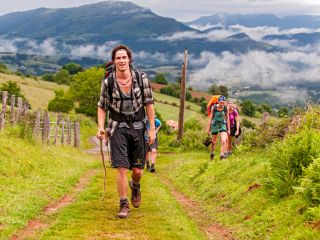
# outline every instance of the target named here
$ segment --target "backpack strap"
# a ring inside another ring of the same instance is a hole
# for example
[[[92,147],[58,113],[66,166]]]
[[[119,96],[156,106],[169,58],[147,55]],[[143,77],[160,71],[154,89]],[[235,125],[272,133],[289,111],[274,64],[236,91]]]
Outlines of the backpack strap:
[[[145,112],[143,107],[142,107],[138,110],[134,116],[124,116],[123,114],[113,111],[109,106],[109,117],[119,122],[124,121],[134,121],[143,119],[145,116]],[[113,97],[112,95],[115,83],[114,76],[111,72],[107,78],[108,88],[109,99],[110,105],[113,101]],[[135,69],[131,69],[133,70],[139,86],[142,96],[142,101],[144,101],[144,87],[142,77],[142,73]],[[122,95],[120,92],[120,96],[119,100],[121,100],[120,112],[121,112],[123,101],[125,98],[124,99]],[[132,92],[131,94],[131,100],[132,98]]]

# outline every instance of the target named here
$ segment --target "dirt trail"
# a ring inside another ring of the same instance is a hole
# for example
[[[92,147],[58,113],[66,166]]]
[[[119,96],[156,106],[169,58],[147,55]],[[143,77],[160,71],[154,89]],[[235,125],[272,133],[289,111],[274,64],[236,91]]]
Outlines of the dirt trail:
[[[194,220],[200,228],[201,230],[205,232],[208,239],[213,240],[235,240],[231,230],[219,223],[212,220],[201,206],[195,201],[187,197],[177,190],[173,185],[168,179],[164,177],[160,177],[161,181],[169,188],[172,193],[174,197],[183,208],[186,212],[190,218]]]
[[[32,236],[36,231],[43,229],[47,227],[47,224],[42,220],[40,219],[44,216],[54,213],[58,211],[64,207],[70,204],[74,201],[76,196],[83,190],[86,188],[90,180],[97,172],[96,170],[89,170],[86,174],[81,177],[76,185],[71,192],[70,192],[66,194],[58,200],[57,201],[50,204],[44,208],[42,214],[36,218],[30,220],[25,228],[21,230],[15,234],[9,239],[14,240],[20,240],[25,239]]]

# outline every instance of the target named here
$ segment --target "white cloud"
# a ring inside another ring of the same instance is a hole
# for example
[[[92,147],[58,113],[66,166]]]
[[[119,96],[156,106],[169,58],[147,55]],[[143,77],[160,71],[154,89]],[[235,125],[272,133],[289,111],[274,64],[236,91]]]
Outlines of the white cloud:
[[[284,84],[294,84],[303,81],[314,82],[320,80],[320,51],[315,51],[312,53],[295,52],[278,53],[269,53],[257,51],[252,51],[246,54],[239,54],[235,55],[229,52],[225,52],[220,55],[216,55],[208,52],[203,52],[198,59],[193,58],[190,63],[207,63],[200,69],[190,75],[190,85],[204,88],[213,83],[221,84],[229,86],[238,85],[255,84],[266,87],[272,87]]]

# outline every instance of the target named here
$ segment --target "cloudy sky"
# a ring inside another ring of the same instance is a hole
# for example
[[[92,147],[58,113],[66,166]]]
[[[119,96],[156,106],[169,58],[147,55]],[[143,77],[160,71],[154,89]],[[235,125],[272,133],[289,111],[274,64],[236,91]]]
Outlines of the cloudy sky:
[[[188,21],[193,20],[201,16],[210,15],[223,12],[228,13],[274,13],[278,15],[305,14],[320,14],[320,0],[229,0],[225,1],[221,0],[198,0],[196,5],[194,0],[158,0],[154,1],[148,0],[132,0],[131,2],[143,7],[149,8],[158,15],[175,18],[181,21]],[[103,0],[30,0],[26,1],[22,0],[1,0],[0,16],[1,15],[11,12],[28,10],[41,7],[53,8],[72,7],[92,3],[100,2]]]

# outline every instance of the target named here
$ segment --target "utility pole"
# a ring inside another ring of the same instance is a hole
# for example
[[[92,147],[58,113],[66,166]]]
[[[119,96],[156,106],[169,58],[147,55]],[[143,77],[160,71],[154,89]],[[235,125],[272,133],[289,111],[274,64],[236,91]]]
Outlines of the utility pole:
[[[184,113],[186,94],[186,81],[187,71],[187,67],[188,53],[186,48],[184,51],[184,61],[182,65],[181,80],[180,99],[180,109],[179,114],[178,131],[178,135],[177,139],[180,140],[181,140],[183,136],[184,126]]]

